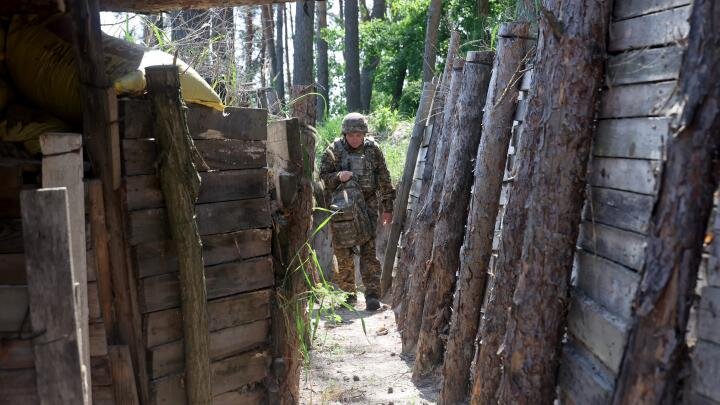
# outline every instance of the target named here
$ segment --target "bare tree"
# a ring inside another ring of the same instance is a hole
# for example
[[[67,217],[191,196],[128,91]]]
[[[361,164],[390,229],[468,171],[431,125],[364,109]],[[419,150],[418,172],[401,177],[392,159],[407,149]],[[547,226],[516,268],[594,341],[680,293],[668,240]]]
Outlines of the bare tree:
[[[283,37],[284,29],[284,4],[276,4],[275,6],[276,17],[275,32],[275,61],[278,66],[275,66],[273,75],[274,79],[274,86],[279,99],[281,103],[284,103],[285,97],[285,84],[283,67],[284,55]]]
[[[361,86],[360,90],[361,96],[361,108],[363,112],[369,112],[372,95],[372,88],[374,80],[374,75],[380,61],[380,54],[373,52],[365,56],[365,61],[362,67],[360,79]],[[380,19],[384,19],[386,8],[386,0],[375,0],[373,3],[373,8],[369,16],[369,21]]]
[[[345,26],[344,49],[345,71],[346,105],[349,112],[360,111],[362,107],[361,103],[360,82],[359,49],[359,19],[358,0],[351,0],[345,3]]]
[[[440,19],[442,11],[442,0],[431,0],[428,11],[426,23],[426,27],[425,42],[423,60],[423,82],[431,81],[434,74],[435,62],[437,55],[437,45]]]

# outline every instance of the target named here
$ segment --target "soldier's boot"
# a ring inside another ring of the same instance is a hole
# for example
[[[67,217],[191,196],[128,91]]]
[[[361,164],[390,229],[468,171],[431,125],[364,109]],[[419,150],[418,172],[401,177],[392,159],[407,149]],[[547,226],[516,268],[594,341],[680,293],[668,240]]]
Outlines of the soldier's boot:
[[[375,311],[380,308],[379,293],[380,286],[381,266],[375,254],[375,241],[372,239],[360,247],[360,272],[366,289],[365,293],[366,311]]]
[[[346,248],[335,249],[335,255],[337,259],[337,271],[334,276],[334,280],[337,287],[348,294],[346,301],[347,304],[351,305],[355,303],[357,299],[355,293],[355,286],[354,271],[355,267],[352,249]]]

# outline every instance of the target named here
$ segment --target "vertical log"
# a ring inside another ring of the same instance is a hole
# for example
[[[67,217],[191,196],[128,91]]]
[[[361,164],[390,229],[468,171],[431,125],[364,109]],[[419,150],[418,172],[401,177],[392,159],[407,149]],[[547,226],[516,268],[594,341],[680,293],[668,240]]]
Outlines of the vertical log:
[[[210,404],[212,400],[206,289],[200,237],[195,217],[195,207],[200,185],[200,178],[192,160],[196,152],[187,127],[185,108],[180,93],[179,72],[177,66],[155,66],[146,68],[147,85],[155,119],[154,136],[157,140],[160,159],[158,172],[165,202],[171,236],[175,244],[178,258],[185,361],[185,383],[188,402],[194,404]]]
[[[568,287],[584,198],[585,178],[593,132],[596,108],[603,77],[607,33],[612,1],[585,0],[574,2],[547,0],[542,12],[539,43],[532,90],[530,94],[523,136],[532,142],[531,147],[536,149],[535,159],[525,159],[519,164],[532,166],[529,184],[531,190],[520,267],[521,271],[510,309],[503,347],[503,374],[499,391],[499,403],[551,403],[555,397],[555,380],[567,306]]]
[[[471,193],[473,160],[476,155],[481,133],[483,112],[492,70],[494,52],[469,52],[465,66],[465,77],[457,103],[457,129],[451,146],[444,178],[453,180],[445,182],[442,191],[442,199],[434,226],[433,245],[427,271],[430,282],[427,289],[419,292],[425,293],[425,297],[413,371],[413,379],[420,379],[428,375],[441,363],[444,350],[444,346],[441,335],[446,335],[450,317],[450,310],[455,282],[455,275],[459,266],[460,250],[463,240],[466,215]],[[411,323],[407,323],[407,329],[415,326]]]
[[[408,147],[403,174],[398,188],[393,210],[393,218],[386,248],[381,277],[381,291],[383,296],[392,288],[392,273],[394,266],[398,242],[407,212],[407,204],[418,155],[425,129],[430,106],[435,92],[435,85],[429,82],[425,82],[423,88],[420,101],[416,114],[415,121]]]
[[[402,270],[399,275],[393,294],[393,300],[398,328],[402,331],[403,339],[403,352],[407,354],[414,352],[414,346],[408,347],[406,341],[414,341],[417,337],[415,330],[413,335],[408,335],[404,325],[410,310],[413,305],[412,298],[417,296],[410,293],[418,288],[424,289],[427,278],[424,271],[425,267],[425,261],[429,258],[432,240],[429,236],[432,228],[432,220],[439,207],[441,190],[443,186],[449,146],[453,135],[453,121],[455,116],[456,102],[463,79],[464,60],[456,59],[453,63],[453,69],[448,93],[444,107],[442,119],[444,128],[438,139],[438,146],[435,159],[435,167],[431,185],[426,199],[408,232],[398,268]],[[385,256],[386,262],[389,257]]]
[[[75,282],[73,268],[71,238],[72,232],[67,192],[67,188],[51,188],[21,192],[21,203],[31,325],[36,334],[33,340],[36,379],[39,399],[41,404],[90,404],[90,387],[85,384],[85,375],[90,373],[89,364],[83,364],[82,355],[78,303],[75,297]]]
[[[274,77],[274,87],[281,105],[282,107],[285,102],[285,75],[283,70],[284,62],[284,30],[286,29],[284,26],[284,3],[273,5],[275,12],[275,51],[275,58],[277,65],[277,71]]]
[[[630,332],[613,399],[613,404],[649,404],[677,402],[678,381],[686,351],[685,334],[701,257],[706,225],[713,206],[713,193],[718,185],[716,161],[720,147],[720,87],[716,79],[720,73],[720,4],[710,0],[695,0],[690,18],[689,44],[684,56],[679,81],[680,112],[673,121],[673,136],[669,137],[659,195],[651,218],[643,277],[635,300],[634,311],[636,321]]]
[[[95,255],[95,260],[97,272],[98,292],[103,320],[106,332],[110,340],[115,340],[117,334],[115,322],[115,317],[113,301],[112,284],[109,253],[108,248],[108,237],[105,219],[105,206],[103,200],[101,181],[94,179],[85,183],[88,189],[89,201],[89,216],[93,251]]]
[[[501,24],[492,75],[483,118],[483,133],[478,149],[474,173],[475,177],[463,244],[460,254],[459,276],[452,307],[452,316],[442,373],[443,379],[439,402],[449,404],[464,402],[467,396],[471,365],[480,318],[480,312],[485,292],[485,283],[492,250],[492,243],[509,143],[512,135],[513,120],[520,81],[529,46],[528,40],[530,25],[526,23]]]
[[[317,2],[316,6],[317,22],[316,34],[317,68],[316,70],[318,91],[322,97],[317,97],[316,112],[317,119],[321,122],[325,121],[327,112],[329,111],[330,93],[329,69],[328,62],[328,43],[322,36],[322,30],[327,28],[327,0]]]
[[[434,75],[437,52],[439,25],[442,12],[442,0],[431,0],[429,6],[427,15],[425,36],[423,60],[423,81],[427,82],[431,81]]]

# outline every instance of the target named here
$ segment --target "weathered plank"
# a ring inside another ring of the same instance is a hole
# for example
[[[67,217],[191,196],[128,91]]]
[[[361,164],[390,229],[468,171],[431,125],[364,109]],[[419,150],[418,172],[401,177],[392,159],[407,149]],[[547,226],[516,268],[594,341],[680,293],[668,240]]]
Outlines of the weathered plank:
[[[568,318],[568,332],[581,342],[611,370],[617,374],[621,362],[625,345],[628,327],[626,322],[610,313],[591,299],[576,291],[572,298]]]
[[[720,345],[720,288],[714,287],[704,287],[701,294],[698,312],[698,329],[697,334],[698,338],[712,342]]]
[[[609,88],[601,98],[601,102],[599,118],[619,118],[653,116],[662,116],[666,115],[675,102],[675,95],[674,91],[676,83],[675,81],[670,81],[666,82],[633,84]]]
[[[682,55],[682,47],[678,46],[668,46],[668,47],[645,49],[626,52],[616,55],[609,56],[607,64],[607,73],[606,78],[608,87],[626,84],[631,84],[678,79]]]
[[[267,255],[270,254],[272,233],[271,229],[250,229],[227,233],[202,236],[203,250],[203,262],[207,266]],[[178,270],[174,243],[168,241],[142,243],[132,248],[133,261],[140,278],[156,275],[177,272]]]
[[[661,159],[665,136],[669,133],[668,118],[629,118],[621,119],[600,120],[598,126],[593,146],[593,155],[604,157],[619,157],[645,159]]]
[[[584,209],[583,217],[586,221],[599,223],[616,227],[625,230],[646,234],[649,223],[649,219],[655,199],[653,196],[611,189],[595,187],[591,187]]]
[[[110,362],[107,356],[91,356],[91,368],[92,382],[93,386],[108,386],[112,385],[112,379],[110,366]]]
[[[698,340],[695,346],[692,356],[692,388],[698,393],[718,401],[720,401],[720,384],[718,384],[718,376],[720,376],[720,345],[703,340]]]
[[[30,369],[34,367],[34,356],[31,341],[26,339],[0,339],[0,370],[9,370]]]
[[[576,279],[574,287],[616,316],[629,320],[632,316],[632,302],[639,284],[640,276],[631,270],[594,254],[583,251],[578,251],[575,257]]]
[[[611,371],[601,364],[593,355],[573,341],[569,341],[564,346],[559,375],[559,385],[562,393],[561,398],[561,403],[571,405],[604,405],[610,403],[613,387],[614,376]]]
[[[613,12],[613,18],[617,20],[634,17],[665,10],[672,8],[689,4],[691,0],[626,0],[614,3]]]
[[[114,345],[108,347],[108,353],[110,361],[111,372],[113,387],[113,396],[117,405],[134,405],[139,404],[138,396],[132,366],[132,362],[128,346],[124,345]]]
[[[109,405],[122,404],[121,402],[115,401],[115,399],[112,388],[111,386],[93,386],[92,389],[93,405]]]
[[[205,235],[224,233],[246,229],[270,227],[271,223],[269,208],[269,201],[266,197],[257,199],[243,200],[202,204],[196,205],[196,216],[200,234]],[[165,240],[170,238],[165,209],[160,208],[133,211],[129,214],[130,220],[130,244],[135,245],[145,242],[152,242]]]
[[[254,292],[208,301],[208,316],[209,330],[214,331],[239,325],[267,318],[270,316],[270,290],[262,290]],[[145,315],[143,328],[146,341],[146,347],[150,348],[177,340],[182,338],[182,317],[178,308],[154,312]]]
[[[611,23],[609,37],[608,51],[614,52],[680,42],[687,37],[689,29],[688,19],[690,12],[690,6],[685,6],[656,13]]]
[[[108,348],[107,343],[107,337],[104,322],[97,322],[89,324],[89,348],[91,356],[106,356]]]
[[[96,296],[90,296],[91,299],[97,297],[100,310],[108,333],[113,340],[116,335],[116,321],[114,309],[114,301],[110,263],[109,242],[108,230],[105,215],[105,205],[102,192],[102,184],[99,179],[86,182],[90,230],[90,241],[92,245],[92,254],[88,253],[88,278],[97,281],[97,287]]]
[[[10,286],[4,285],[0,285],[0,332],[19,332],[23,327],[24,320],[25,330],[29,328],[30,324],[29,319],[26,319],[28,308],[28,296],[27,287],[23,285],[14,285]]]
[[[40,400],[38,395],[36,383],[36,376],[35,369],[31,369],[13,370],[0,370],[0,381],[3,381],[0,385],[0,403],[5,404],[39,404]]]
[[[123,97],[118,99],[118,108],[119,122],[121,138],[126,139],[151,138],[153,131],[152,107],[150,101],[146,99],[132,98]]]
[[[263,257],[253,259],[205,267],[207,291],[207,298],[217,298],[234,294],[265,288],[273,285],[274,279],[272,267],[272,261],[270,257]],[[167,274],[158,276],[148,277],[141,281],[139,296],[140,306],[143,313],[176,307],[180,302],[180,294],[177,274]]]
[[[13,218],[11,219],[0,219],[0,253],[4,254],[13,253],[23,253],[22,224],[20,219]]]
[[[97,282],[88,282],[88,301],[89,319],[91,323],[98,322],[102,322],[102,316],[99,299],[98,292],[98,287]]]
[[[612,227],[600,224],[593,224],[584,220],[581,225],[578,243],[583,249],[628,267],[634,270],[640,271],[644,263],[646,238],[639,234],[622,230]]]
[[[218,405],[255,404],[263,404],[266,396],[264,390],[259,388],[257,388],[243,392],[235,391],[224,393],[213,398],[213,404]]]
[[[21,192],[21,199],[24,243],[27,256],[28,295],[30,306],[30,319],[34,331],[45,331],[33,338],[38,394],[42,403],[58,403],[90,404],[89,378],[83,378],[83,368],[89,369],[84,353],[89,354],[89,349],[82,350],[83,337],[88,336],[87,324],[80,324],[76,284],[71,238],[72,222],[69,206],[70,197],[67,188],[57,188]],[[83,256],[85,251],[83,239]]]
[[[229,170],[259,168],[266,166],[266,158],[265,141],[249,141],[230,139],[209,139],[207,140],[196,140],[194,144],[207,167],[198,166],[197,170]],[[147,174],[155,174],[155,167],[158,156],[156,141],[149,139],[126,139],[122,141],[124,174],[128,176]]]
[[[270,357],[266,351],[252,351],[226,359],[210,364],[213,371],[212,392],[216,396],[262,380],[268,372]],[[185,405],[187,401],[182,383],[182,374],[177,374],[159,379],[151,382],[151,403],[157,405],[162,404]]]
[[[267,344],[269,339],[270,319],[266,319],[210,332],[209,352],[211,361],[217,360],[241,353],[263,345]],[[153,379],[182,371],[185,363],[183,348],[183,340],[180,340],[157,346],[149,350],[150,374]]]
[[[201,184],[197,203],[205,203],[258,198],[265,197],[268,193],[267,168],[238,170],[206,172],[200,173],[201,179]],[[164,207],[164,201],[158,178],[154,174],[125,177],[128,210],[134,210]]]
[[[26,284],[25,257],[23,253],[10,253],[8,254],[0,254],[0,285],[21,285]]]
[[[591,163],[588,183],[593,186],[616,189],[638,193],[652,195],[656,193],[659,182],[660,173],[662,165],[659,161],[634,159],[594,157]]]

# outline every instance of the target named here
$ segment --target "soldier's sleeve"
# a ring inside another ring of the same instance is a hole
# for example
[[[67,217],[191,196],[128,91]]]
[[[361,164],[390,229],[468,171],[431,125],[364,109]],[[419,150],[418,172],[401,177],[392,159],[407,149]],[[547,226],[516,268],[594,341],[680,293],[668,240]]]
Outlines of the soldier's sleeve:
[[[339,171],[337,158],[333,152],[332,148],[328,147],[321,158],[320,171],[320,179],[324,182],[326,190],[335,190],[340,183],[338,176]]]
[[[395,196],[395,192],[385,158],[380,148],[376,145],[375,145],[377,161],[376,166],[375,173],[378,185],[378,190],[379,200],[384,212],[392,212]]]

